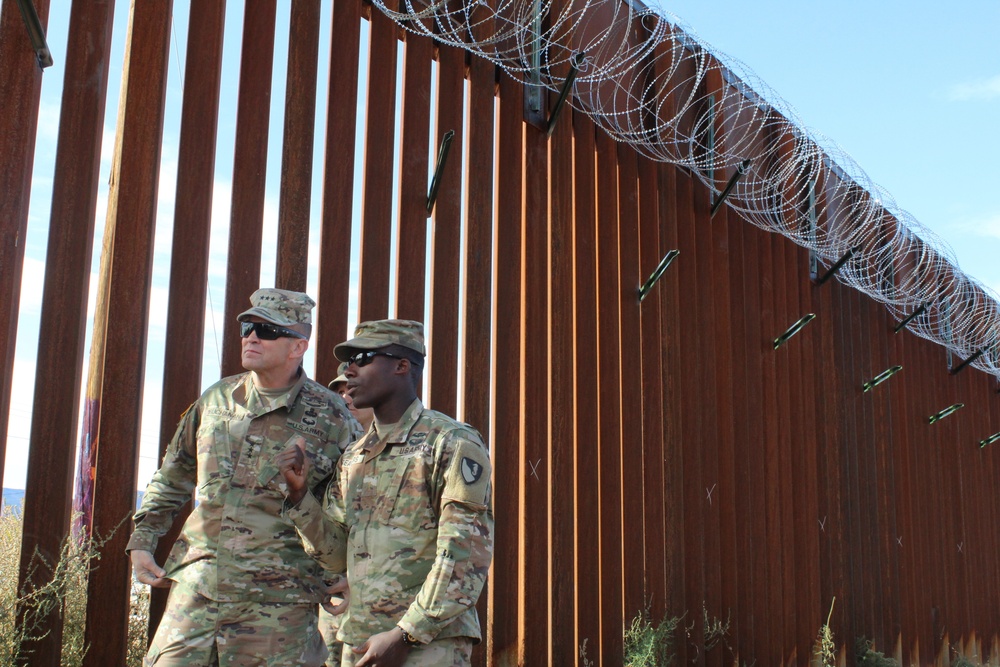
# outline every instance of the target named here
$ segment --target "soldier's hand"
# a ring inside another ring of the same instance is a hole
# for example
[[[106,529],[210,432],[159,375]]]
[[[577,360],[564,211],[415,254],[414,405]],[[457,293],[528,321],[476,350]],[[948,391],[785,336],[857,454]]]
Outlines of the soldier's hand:
[[[172,584],[169,579],[164,578],[166,572],[157,564],[153,555],[151,552],[142,550],[131,550],[130,557],[134,573],[137,581],[152,587],[163,588],[167,588]]]
[[[309,462],[305,454],[305,447],[301,439],[297,438],[295,442],[289,446],[276,457],[275,463],[279,468],[286,482],[288,489],[287,498],[293,505],[298,504],[308,491],[306,485]]]
[[[329,613],[333,615],[339,615],[344,613],[349,605],[350,597],[350,589],[348,583],[347,577],[343,575],[335,575],[328,586],[325,588],[325,592],[328,597],[323,604],[323,608]],[[335,605],[332,598],[339,598],[340,602]]]
[[[411,649],[403,642],[401,629],[396,627],[388,631],[374,635],[359,647],[351,649],[355,654],[363,656],[355,663],[356,667],[398,667],[404,664]]]

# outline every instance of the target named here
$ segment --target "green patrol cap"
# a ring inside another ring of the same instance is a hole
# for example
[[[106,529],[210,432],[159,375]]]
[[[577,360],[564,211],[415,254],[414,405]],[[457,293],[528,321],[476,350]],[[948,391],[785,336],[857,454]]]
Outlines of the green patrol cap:
[[[304,293],[272,288],[262,288],[255,291],[250,298],[252,307],[239,315],[237,319],[242,322],[247,320],[252,316],[257,316],[271,323],[284,326],[298,324],[312,324],[311,310],[316,305],[314,300]]]
[[[342,362],[338,367],[338,376],[329,382],[327,386],[332,390],[335,390],[335,385],[348,382],[345,374],[348,365],[347,362]]]
[[[410,320],[389,319],[363,322],[355,327],[355,337],[335,346],[334,353],[339,360],[346,361],[355,351],[379,349],[394,344],[411,349],[422,356],[426,355],[424,339],[423,324],[419,322]]]

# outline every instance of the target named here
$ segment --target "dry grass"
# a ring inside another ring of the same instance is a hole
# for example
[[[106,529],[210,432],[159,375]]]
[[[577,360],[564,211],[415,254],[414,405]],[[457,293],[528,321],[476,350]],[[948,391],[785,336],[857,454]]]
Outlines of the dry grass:
[[[85,635],[87,584],[89,573],[100,556],[99,551],[106,539],[64,540],[58,562],[52,563],[36,553],[31,562],[32,579],[43,582],[35,588],[17,591],[21,546],[22,521],[19,512],[9,512],[0,516],[0,667],[11,667],[27,657],[32,642],[44,637],[43,622],[51,613],[61,614],[63,618],[63,635],[61,667],[78,667],[86,654]],[[127,667],[139,667],[146,643],[146,627],[148,616],[148,588],[133,583],[131,608],[129,620],[129,645]],[[22,623],[16,623],[18,608],[22,610]]]
[[[836,646],[832,630],[830,626],[835,599],[832,602],[826,623],[820,628],[814,648],[813,659],[811,663],[815,667],[835,667],[836,663]]]
[[[624,637],[624,664],[628,667],[665,667],[673,662],[675,651],[675,634],[680,624],[681,618],[674,618],[655,624],[650,620],[648,611],[634,618],[630,627],[626,629]]]

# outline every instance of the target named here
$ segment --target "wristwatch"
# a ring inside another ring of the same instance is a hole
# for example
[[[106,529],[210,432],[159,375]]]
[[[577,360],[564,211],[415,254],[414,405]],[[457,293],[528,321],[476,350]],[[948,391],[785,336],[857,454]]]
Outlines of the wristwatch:
[[[400,627],[403,643],[409,647],[413,647],[423,644],[404,629]]]

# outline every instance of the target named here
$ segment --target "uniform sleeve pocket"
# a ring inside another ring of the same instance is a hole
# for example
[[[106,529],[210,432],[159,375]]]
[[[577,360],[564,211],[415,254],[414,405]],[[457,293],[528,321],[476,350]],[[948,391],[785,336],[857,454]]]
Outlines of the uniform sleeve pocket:
[[[455,560],[440,552],[428,577],[429,581],[426,590],[429,598],[425,601],[425,607],[431,616],[439,618],[445,614],[447,604],[450,600],[449,590],[455,566]]]

